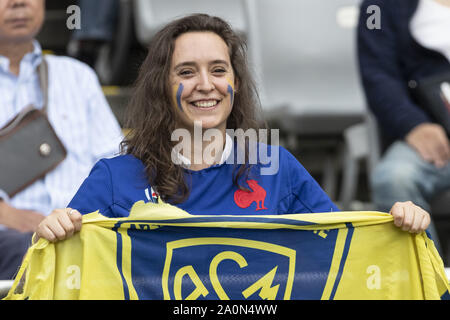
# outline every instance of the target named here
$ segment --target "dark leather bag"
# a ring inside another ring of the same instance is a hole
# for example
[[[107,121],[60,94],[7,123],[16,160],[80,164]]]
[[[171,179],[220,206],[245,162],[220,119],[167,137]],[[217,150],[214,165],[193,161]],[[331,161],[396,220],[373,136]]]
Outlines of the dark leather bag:
[[[48,87],[48,67],[44,58],[38,69],[41,89],[44,99],[44,105],[42,109],[37,109],[31,105],[25,108],[0,130],[0,189],[12,197],[36,181],[42,178],[49,172],[56,168],[67,157],[67,152],[51,125],[47,117]]]
[[[408,83],[411,91],[416,100],[423,108],[429,112],[436,122],[442,125],[449,137],[450,137],[450,73],[444,73],[423,79],[417,83],[415,81]]]

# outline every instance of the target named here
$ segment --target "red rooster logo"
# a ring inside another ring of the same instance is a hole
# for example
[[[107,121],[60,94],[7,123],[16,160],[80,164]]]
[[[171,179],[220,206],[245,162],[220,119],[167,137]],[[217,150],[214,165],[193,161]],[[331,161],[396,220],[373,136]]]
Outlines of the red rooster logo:
[[[256,202],[256,210],[269,209],[264,206],[264,202],[266,195],[266,191],[259,185],[257,181],[253,180],[247,180],[247,182],[252,191],[248,191],[238,190],[234,193],[234,200],[237,205],[241,208],[247,208],[254,202]]]

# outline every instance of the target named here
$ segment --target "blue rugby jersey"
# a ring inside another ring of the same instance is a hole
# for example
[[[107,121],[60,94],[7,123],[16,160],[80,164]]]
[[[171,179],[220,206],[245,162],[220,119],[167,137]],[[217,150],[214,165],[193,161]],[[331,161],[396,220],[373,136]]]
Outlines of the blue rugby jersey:
[[[282,147],[279,147],[278,170],[275,174],[267,175],[261,174],[261,169],[270,165],[259,162],[253,166],[247,181],[250,192],[243,191],[233,184],[233,173],[236,165],[226,163],[215,165],[199,171],[185,169],[185,176],[190,186],[190,194],[186,201],[176,206],[194,215],[228,214],[245,215],[253,214],[258,215],[264,215],[339,211],[318,184],[292,154]],[[84,215],[99,210],[104,215],[110,217],[127,217],[133,205],[138,201],[153,202],[157,201],[157,197],[147,180],[143,163],[132,155],[122,155],[114,158],[100,160],[94,167],[68,206],[77,210]],[[274,146],[269,146],[269,155],[273,150]]]

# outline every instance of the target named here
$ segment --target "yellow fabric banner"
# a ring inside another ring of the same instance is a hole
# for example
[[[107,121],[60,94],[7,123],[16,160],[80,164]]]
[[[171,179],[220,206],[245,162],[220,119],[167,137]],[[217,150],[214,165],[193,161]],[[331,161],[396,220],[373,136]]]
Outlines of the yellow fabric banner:
[[[449,297],[449,286],[442,261],[432,241],[423,233],[416,235],[405,232],[394,226],[392,216],[379,212],[343,212],[270,216],[195,216],[170,205],[139,202],[134,205],[128,218],[107,218],[96,212],[84,216],[82,230],[70,239],[54,243],[41,239],[30,248],[6,299],[211,299],[282,299],[287,300],[312,299],[444,299]]]

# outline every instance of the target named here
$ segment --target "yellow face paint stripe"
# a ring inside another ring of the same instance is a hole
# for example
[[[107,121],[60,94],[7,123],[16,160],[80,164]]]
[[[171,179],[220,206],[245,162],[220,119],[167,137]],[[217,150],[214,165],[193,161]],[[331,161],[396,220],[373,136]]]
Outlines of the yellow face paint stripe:
[[[228,86],[227,90],[230,95],[231,105],[232,106],[234,102],[234,94],[235,96],[234,84],[231,80],[227,78]]]
[[[181,83],[178,85],[174,85],[172,86],[172,90],[173,104],[178,107],[178,108],[182,113],[183,111],[181,101],[181,96],[184,89],[184,85]]]

